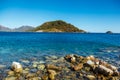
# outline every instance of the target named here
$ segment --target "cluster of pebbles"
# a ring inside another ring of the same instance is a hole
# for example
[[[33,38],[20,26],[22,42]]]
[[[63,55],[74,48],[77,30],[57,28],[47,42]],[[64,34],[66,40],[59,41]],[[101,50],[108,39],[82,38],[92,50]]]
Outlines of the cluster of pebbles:
[[[7,72],[7,76],[2,80],[120,80],[120,71],[119,73],[118,68],[106,62],[94,57],[93,55],[85,57],[72,54],[70,54],[63,57],[59,57],[53,56],[52,58],[46,57],[46,61],[44,62],[39,61],[33,62],[31,66],[26,67],[22,66],[22,64],[18,62],[13,62],[10,69]],[[29,62],[27,61],[22,61],[25,62]]]

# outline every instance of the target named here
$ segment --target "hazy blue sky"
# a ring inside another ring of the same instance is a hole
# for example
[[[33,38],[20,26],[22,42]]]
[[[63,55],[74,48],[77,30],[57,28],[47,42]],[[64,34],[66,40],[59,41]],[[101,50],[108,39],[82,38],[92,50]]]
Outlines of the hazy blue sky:
[[[59,20],[63,20],[74,25],[79,28],[90,32],[105,32],[108,30],[110,30],[114,32],[120,32],[120,0],[0,0],[0,24],[11,28],[19,27],[23,25],[37,26],[47,21]]]

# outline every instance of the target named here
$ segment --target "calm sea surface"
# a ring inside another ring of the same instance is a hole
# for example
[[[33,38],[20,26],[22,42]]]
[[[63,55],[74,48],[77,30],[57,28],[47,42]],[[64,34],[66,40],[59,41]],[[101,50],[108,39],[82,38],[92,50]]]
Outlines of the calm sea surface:
[[[33,33],[21,32],[23,33],[17,32],[0,32],[0,64],[6,65],[10,65],[13,61],[19,61],[22,59],[26,59],[30,60],[31,59],[36,58],[39,60],[44,60],[43,56],[49,56],[54,55],[59,56],[63,56],[67,54],[76,54],[84,56],[91,55],[93,55],[97,57],[107,61],[115,65],[120,66],[120,34],[114,34],[90,33],[84,33],[86,34],[78,33]]]

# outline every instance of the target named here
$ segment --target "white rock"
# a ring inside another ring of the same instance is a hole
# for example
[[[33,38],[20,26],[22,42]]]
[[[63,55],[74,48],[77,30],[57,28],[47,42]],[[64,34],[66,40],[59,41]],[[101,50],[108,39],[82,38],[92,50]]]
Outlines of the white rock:
[[[90,60],[89,61],[88,59],[87,64],[92,65],[94,65],[94,62]]]
[[[20,63],[16,62],[13,62],[12,65],[12,67],[19,68],[21,68],[22,67]]]
[[[45,66],[46,65],[42,64],[40,66],[39,64],[37,68],[40,70],[44,70]]]
[[[13,62],[11,67],[13,71],[18,72],[22,72],[23,69],[21,64],[17,62]]]
[[[92,55],[91,55],[86,58],[89,60],[95,60],[95,57]]]
[[[40,65],[41,64],[47,63],[44,61],[39,61]]]
[[[95,57],[92,55],[88,56],[90,57],[90,60],[95,60]]]
[[[73,56],[72,58],[71,56],[71,62],[75,62],[76,60],[77,59]]]
[[[107,72],[108,73],[111,75],[113,74],[113,71],[110,69],[102,65],[99,65],[99,67],[101,70],[102,72],[102,70],[106,72],[105,73]]]
[[[110,67],[111,69],[116,71],[117,69],[118,68],[112,65]]]

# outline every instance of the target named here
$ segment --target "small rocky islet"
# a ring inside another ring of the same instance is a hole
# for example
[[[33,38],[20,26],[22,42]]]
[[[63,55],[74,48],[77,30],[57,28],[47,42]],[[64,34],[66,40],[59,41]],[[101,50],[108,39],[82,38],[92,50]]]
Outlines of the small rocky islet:
[[[120,71],[119,73],[118,68],[106,62],[95,57],[91,55],[86,57],[73,54],[70,54],[63,57],[59,57],[55,56],[50,57],[46,56],[45,58],[47,59],[44,61],[33,61],[31,65],[25,66],[18,62],[13,62],[8,70],[6,70],[6,76],[0,80],[120,80]],[[27,60],[23,60],[24,63],[29,63],[29,61]]]

